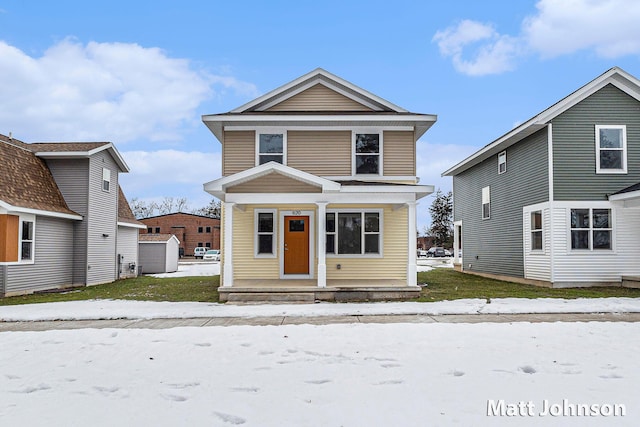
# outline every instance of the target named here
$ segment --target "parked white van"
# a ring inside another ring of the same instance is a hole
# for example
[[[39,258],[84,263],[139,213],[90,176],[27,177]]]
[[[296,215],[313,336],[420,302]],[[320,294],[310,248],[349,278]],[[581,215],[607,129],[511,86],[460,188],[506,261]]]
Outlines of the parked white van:
[[[202,259],[207,250],[207,248],[203,247],[196,247],[194,250],[194,256],[197,260],[198,258]]]

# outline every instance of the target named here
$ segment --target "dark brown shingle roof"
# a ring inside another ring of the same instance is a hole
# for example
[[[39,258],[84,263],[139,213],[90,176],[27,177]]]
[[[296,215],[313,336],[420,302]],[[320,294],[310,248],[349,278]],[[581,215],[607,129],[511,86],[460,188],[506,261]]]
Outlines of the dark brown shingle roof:
[[[13,206],[46,211],[77,215],[78,214],[69,209],[49,170],[44,161],[36,157],[29,148],[29,144],[0,135],[0,200]]]
[[[34,153],[43,152],[87,152],[100,147],[110,144],[109,142],[57,142],[55,143],[31,143],[27,145]]]
[[[141,234],[137,237],[139,237],[139,241],[144,242],[166,242],[174,236],[171,234]]]
[[[146,225],[136,219],[121,188],[122,187],[118,187],[118,222],[122,222],[132,224],[140,225],[146,227]]]

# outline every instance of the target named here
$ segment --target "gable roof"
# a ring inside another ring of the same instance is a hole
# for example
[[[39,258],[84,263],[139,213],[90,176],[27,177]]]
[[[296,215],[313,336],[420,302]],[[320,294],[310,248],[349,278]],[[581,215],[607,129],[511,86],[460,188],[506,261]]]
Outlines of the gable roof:
[[[138,237],[140,243],[165,243],[174,238],[179,244],[179,239],[175,235],[171,234],[140,234]]]
[[[618,67],[613,67],[604,73],[527,121],[508,132],[465,159],[444,172],[441,176],[451,176],[456,175],[474,166],[545,127],[555,118],[604,87],[611,84],[632,97],[640,101],[640,80]]]
[[[32,150],[38,157],[63,159],[66,158],[87,158],[99,152],[106,150],[108,151],[122,172],[129,172],[130,170],[128,166],[118,151],[111,142],[55,142],[51,143],[34,143],[28,144],[30,150]]]
[[[136,219],[132,211],[121,187],[118,185],[118,225],[123,226],[127,226],[137,228],[146,228],[146,225]]]
[[[206,115],[202,115],[203,122],[219,140],[223,141],[223,132],[226,126],[340,126],[344,127],[355,126],[412,126],[415,130],[415,141],[437,121],[436,115],[412,113],[325,70],[318,68],[227,113]],[[318,86],[318,84],[364,107],[346,111],[327,108],[304,110],[288,110],[279,108],[269,111],[274,106],[284,104],[295,96]]]
[[[29,147],[31,145],[0,134],[0,156],[2,163],[0,170],[0,207],[10,211],[19,211],[44,214],[53,213],[59,216],[74,219],[83,219],[80,215],[70,209],[57,186],[51,173],[44,161],[36,157]]]

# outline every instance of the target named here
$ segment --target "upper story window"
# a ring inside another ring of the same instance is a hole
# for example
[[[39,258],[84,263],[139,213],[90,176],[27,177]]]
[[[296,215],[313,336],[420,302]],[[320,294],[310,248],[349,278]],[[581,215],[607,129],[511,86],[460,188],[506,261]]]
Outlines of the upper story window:
[[[153,229],[152,227],[148,227],[147,229],[147,233],[151,234],[152,232],[153,234]]]
[[[498,174],[501,174],[506,172],[507,168],[507,158],[506,151],[503,151],[498,154]]]
[[[111,170],[106,168],[103,168],[102,189],[104,191],[109,192],[110,190]]]
[[[489,219],[490,217],[490,187],[488,186],[483,188],[482,189],[482,219]]]
[[[203,233],[203,228],[204,227],[200,226],[197,228],[197,232],[199,233]]]
[[[596,173],[604,174],[605,173],[627,173],[626,132],[626,125],[595,125],[595,132],[596,156]]]
[[[20,244],[20,261],[34,261],[34,221],[23,220],[21,221]]]
[[[381,150],[382,146],[381,135],[380,133],[356,133],[355,136],[354,152],[355,174],[373,174],[377,175],[381,174]]]
[[[571,249],[576,250],[589,250],[612,249],[612,220],[611,209],[586,209],[571,209],[570,217],[571,237]]]
[[[211,228],[212,227],[208,226],[205,228],[205,232],[207,233],[211,233]]]
[[[283,164],[285,164],[285,156],[286,142],[285,133],[257,133],[257,158],[256,164],[259,165],[272,161]]]
[[[159,234],[160,232],[160,227],[156,227],[155,229],[155,233]]]

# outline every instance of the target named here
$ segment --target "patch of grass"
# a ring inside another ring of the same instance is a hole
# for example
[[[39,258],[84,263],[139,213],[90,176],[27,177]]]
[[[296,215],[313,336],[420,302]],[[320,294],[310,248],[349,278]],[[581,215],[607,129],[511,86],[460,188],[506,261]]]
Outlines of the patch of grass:
[[[565,298],[569,299],[580,298],[621,297],[629,297],[636,298],[640,297],[640,289],[634,289],[618,287],[599,287],[554,289],[497,280],[460,272],[446,268],[436,268],[430,271],[418,273],[418,283],[425,283],[429,285],[422,289],[421,295],[417,301],[425,302],[471,298],[482,298],[486,299],[499,298]]]
[[[93,286],[76,288],[57,293],[46,293],[0,298],[0,305],[9,305],[97,299],[112,299],[179,302],[183,301],[200,302],[218,302],[219,298],[217,290],[219,285],[219,276],[167,278],[156,278],[149,276],[141,276],[136,278],[119,280],[111,283]]]

